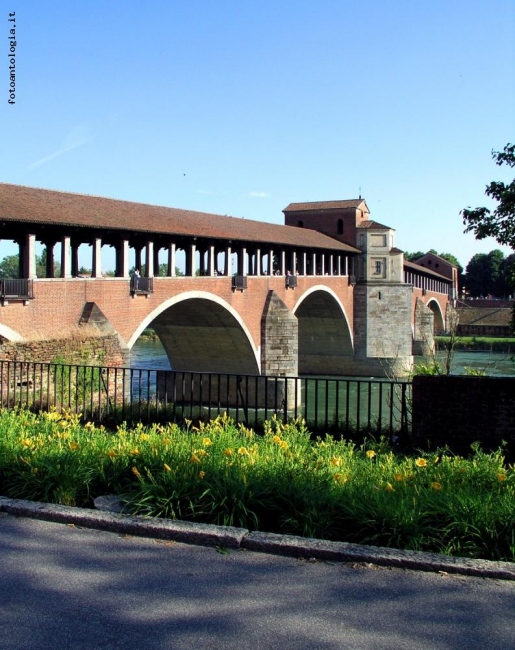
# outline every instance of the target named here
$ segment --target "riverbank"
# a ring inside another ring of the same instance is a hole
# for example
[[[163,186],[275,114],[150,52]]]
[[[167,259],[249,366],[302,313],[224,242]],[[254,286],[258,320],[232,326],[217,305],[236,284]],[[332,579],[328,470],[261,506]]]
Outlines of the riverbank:
[[[510,354],[515,352],[515,337],[508,338],[504,337],[473,337],[457,337],[453,344],[453,349],[457,351],[497,352]],[[451,337],[447,336],[436,336],[435,340],[438,350],[444,351],[448,349],[451,344]]]

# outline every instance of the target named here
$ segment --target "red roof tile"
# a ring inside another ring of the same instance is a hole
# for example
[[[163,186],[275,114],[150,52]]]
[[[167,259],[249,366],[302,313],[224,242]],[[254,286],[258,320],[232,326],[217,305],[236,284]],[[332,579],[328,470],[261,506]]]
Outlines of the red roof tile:
[[[230,241],[264,243],[340,251],[359,252],[356,248],[313,230],[200,212],[132,202],[109,198],[0,183],[0,220],[5,221],[90,228],[101,230],[117,230],[156,234],[203,237]]]
[[[358,225],[357,223],[356,228],[365,229],[371,229],[390,230],[394,230],[388,226],[386,226],[375,221],[366,219],[368,220],[366,220],[361,221]]]
[[[290,203],[282,212],[295,211],[307,211],[336,209],[357,208],[364,203],[366,205],[365,199],[359,199],[343,200],[314,202],[294,203]]]

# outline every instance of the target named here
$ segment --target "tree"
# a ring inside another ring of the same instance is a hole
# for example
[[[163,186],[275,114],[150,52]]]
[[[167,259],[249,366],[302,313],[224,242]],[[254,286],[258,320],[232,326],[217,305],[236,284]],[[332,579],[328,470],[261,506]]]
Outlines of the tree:
[[[466,269],[465,284],[468,294],[474,297],[485,297],[490,294],[494,295],[498,295],[497,291],[499,283],[499,279],[504,258],[504,254],[499,249],[486,254],[480,253],[473,256],[467,265]]]
[[[499,203],[492,213],[486,206],[473,209],[469,208],[462,210],[463,221],[466,226],[465,232],[473,232],[477,240],[492,236],[500,244],[515,248],[515,179],[508,183],[494,181],[487,185],[485,194]],[[512,168],[515,167],[515,145],[507,144],[502,152],[492,151],[492,156],[497,165],[501,166],[505,164]]]
[[[422,257],[426,254],[426,252],[418,251],[414,252],[404,252],[404,259],[411,262],[415,262],[418,259]]]
[[[19,257],[17,254],[4,257],[0,262],[0,277],[10,279],[19,277]]]

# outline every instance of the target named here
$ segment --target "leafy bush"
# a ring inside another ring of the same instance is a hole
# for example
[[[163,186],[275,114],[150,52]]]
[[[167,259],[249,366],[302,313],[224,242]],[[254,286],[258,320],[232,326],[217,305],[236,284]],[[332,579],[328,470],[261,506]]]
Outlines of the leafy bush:
[[[224,415],[208,423],[181,429],[176,425],[121,426],[113,433],[89,423],[81,427],[78,415],[54,411],[38,414],[0,410],[0,493],[10,497],[89,507],[96,496],[113,493],[120,495],[128,511],[139,514],[245,527],[250,529],[488,559],[515,561],[515,473],[513,467],[506,466],[502,452],[485,454],[475,445],[469,458],[456,457],[444,449],[434,453],[395,454],[386,438],[368,440],[360,445],[329,436],[313,439],[301,420],[285,424],[273,419],[265,423],[262,437]]]

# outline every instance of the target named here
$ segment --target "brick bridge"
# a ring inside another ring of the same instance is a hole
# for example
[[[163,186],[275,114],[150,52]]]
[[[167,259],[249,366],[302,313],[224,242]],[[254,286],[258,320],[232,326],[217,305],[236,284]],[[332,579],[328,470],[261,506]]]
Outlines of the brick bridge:
[[[76,194],[0,184],[0,239],[15,241],[19,247],[19,278],[0,280],[0,358],[49,361],[59,356],[70,359],[102,359],[106,364],[127,364],[127,354],[144,329],[152,325],[163,344],[174,370],[289,376],[300,374],[368,375],[405,374],[412,365],[413,354],[421,354],[433,345],[433,331],[446,329],[456,289],[455,267],[430,254],[416,264],[404,261],[402,252],[394,246],[394,230],[370,219],[365,200],[291,204],[284,210],[286,226]],[[116,262],[114,277],[103,277],[101,261],[105,247],[114,247]],[[46,277],[36,277],[36,241],[46,246]],[[79,257],[86,249],[91,257],[90,273],[80,273]],[[142,277],[136,280],[129,269],[140,268]],[[184,275],[176,269],[179,258],[184,265]]]

